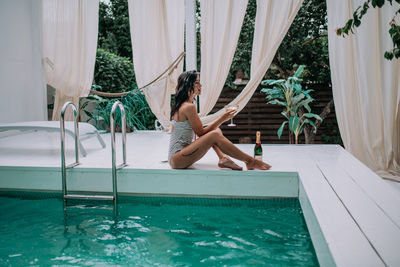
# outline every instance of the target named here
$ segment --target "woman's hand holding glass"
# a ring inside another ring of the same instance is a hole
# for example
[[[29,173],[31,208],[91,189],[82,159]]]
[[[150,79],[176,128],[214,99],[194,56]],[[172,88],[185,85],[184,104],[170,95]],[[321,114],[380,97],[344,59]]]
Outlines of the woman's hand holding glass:
[[[225,114],[229,114],[231,121],[228,125],[229,126],[235,126],[237,125],[233,123],[233,118],[237,111],[239,107],[237,104],[229,104],[231,105],[227,105],[224,107],[226,112]]]

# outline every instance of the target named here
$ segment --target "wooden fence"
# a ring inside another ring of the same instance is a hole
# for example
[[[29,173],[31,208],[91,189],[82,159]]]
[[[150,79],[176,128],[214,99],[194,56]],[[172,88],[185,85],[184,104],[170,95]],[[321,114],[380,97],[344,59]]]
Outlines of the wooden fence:
[[[281,114],[283,107],[276,105],[268,104],[264,94],[260,92],[261,86],[256,91],[251,99],[243,110],[233,118],[234,122],[237,126],[232,127],[227,126],[228,122],[224,123],[221,128],[225,136],[234,143],[255,143],[255,135],[257,130],[261,131],[262,144],[288,144],[288,131],[286,126],[280,140],[276,134],[284,118]],[[332,89],[327,85],[316,84],[306,86],[314,90],[311,94],[315,100],[312,106],[314,113],[320,114],[325,106],[332,98]],[[334,107],[331,112],[319,127],[315,140],[316,144],[327,143],[321,135],[330,136],[336,136],[333,129],[337,129]],[[225,87],[218,101],[211,113],[215,112],[222,108],[239,94],[243,86],[235,90]],[[300,135],[300,143],[304,143],[304,135]]]

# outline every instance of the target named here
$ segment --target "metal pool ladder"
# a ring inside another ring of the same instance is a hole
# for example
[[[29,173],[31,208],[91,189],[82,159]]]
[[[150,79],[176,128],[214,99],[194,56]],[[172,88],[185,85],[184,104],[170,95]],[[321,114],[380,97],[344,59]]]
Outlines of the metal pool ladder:
[[[79,135],[78,122],[79,114],[74,104],[70,101],[65,103],[61,111],[60,118],[61,147],[61,161],[62,183],[62,188],[64,203],[65,204],[68,199],[100,200],[109,200],[114,202],[114,208],[116,211],[117,205],[117,170],[121,169],[127,166],[126,159],[126,126],[125,111],[123,105],[120,101],[116,101],[112,107],[110,115],[111,138],[112,150],[112,177],[113,195],[101,195],[79,194],[69,194],[67,188],[66,169],[73,168],[79,165]],[[64,118],[66,110],[70,106],[72,107],[74,115],[74,128],[75,150],[75,162],[66,166],[65,159],[65,133]],[[117,108],[119,108],[121,115],[122,135],[123,157],[123,163],[117,166],[116,165],[115,138],[115,113]]]

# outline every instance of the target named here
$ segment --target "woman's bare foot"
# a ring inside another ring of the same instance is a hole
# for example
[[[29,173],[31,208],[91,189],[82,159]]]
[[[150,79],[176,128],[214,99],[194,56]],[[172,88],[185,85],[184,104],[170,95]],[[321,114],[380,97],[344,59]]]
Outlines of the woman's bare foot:
[[[238,165],[234,162],[228,157],[224,157],[219,160],[218,165],[221,168],[229,168],[233,170],[240,170],[244,169],[242,167]]]
[[[264,162],[254,158],[251,158],[251,160],[247,162],[245,162],[246,164],[247,170],[259,169],[260,170],[267,170],[271,168],[271,165],[268,164]]]

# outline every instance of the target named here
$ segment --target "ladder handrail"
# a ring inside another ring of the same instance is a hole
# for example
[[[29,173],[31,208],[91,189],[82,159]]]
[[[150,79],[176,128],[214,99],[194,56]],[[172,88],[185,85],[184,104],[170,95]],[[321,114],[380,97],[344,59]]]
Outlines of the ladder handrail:
[[[125,110],[123,104],[119,101],[117,101],[113,104],[112,109],[110,115],[110,127],[111,135],[112,157],[112,170],[113,186],[113,190],[114,202],[116,206],[117,200],[117,168],[119,169],[124,167],[127,166],[126,159],[126,127]],[[123,154],[123,163],[117,167],[116,165],[116,161],[115,138],[115,113],[117,109],[118,108],[120,109],[121,117],[122,140]]]
[[[79,116],[78,112],[79,112],[75,106],[71,101],[67,101],[63,106],[61,110],[60,117],[60,124],[61,146],[61,155],[62,187],[63,195],[64,197],[67,193],[66,176],[66,169],[69,167],[74,167],[80,164],[79,161],[79,135],[78,120]],[[67,109],[70,105],[71,106],[73,111],[74,117],[74,128],[75,150],[75,163],[72,164],[68,166],[66,166],[65,161],[65,126],[64,119],[65,113]]]
[[[90,195],[68,194],[66,176],[66,168],[72,168],[80,164],[79,161],[79,135],[78,122],[79,112],[72,102],[66,102],[62,108],[60,116],[61,151],[62,182],[62,186],[64,203],[64,212],[66,209],[66,199],[84,199],[107,200],[113,200],[114,204],[114,214],[117,215],[117,170],[127,166],[126,159],[126,125],[125,110],[123,105],[120,101],[116,101],[113,105],[110,115],[110,121],[112,156],[112,177],[113,195]],[[75,153],[76,162],[67,166],[65,163],[65,135],[64,114],[69,106],[72,106],[74,114],[74,121]],[[118,107],[121,114],[123,156],[123,163],[117,166],[116,165],[115,135],[115,114]]]

